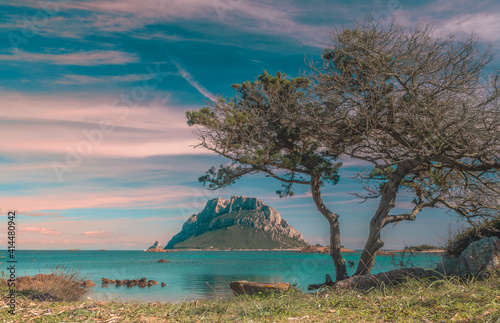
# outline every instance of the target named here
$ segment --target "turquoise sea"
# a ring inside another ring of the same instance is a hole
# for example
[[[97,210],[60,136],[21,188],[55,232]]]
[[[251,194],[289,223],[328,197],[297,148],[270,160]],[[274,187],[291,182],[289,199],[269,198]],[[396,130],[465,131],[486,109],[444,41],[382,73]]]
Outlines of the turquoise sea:
[[[179,301],[233,296],[228,284],[235,280],[244,280],[274,282],[283,281],[297,284],[298,289],[307,290],[308,284],[323,283],[327,273],[335,277],[332,260],[329,255],[306,253],[299,253],[291,251],[182,251],[175,253],[148,253],[140,251],[39,251],[21,250],[16,252],[17,264],[17,276],[34,275],[41,273],[50,273],[58,267],[79,271],[84,278],[92,280],[97,284],[92,290],[90,297],[100,300],[143,301],[175,302]],[[100,281],[103,277],[111,279],[139,279],[143,277],[158,281],[158,285],[144,288],[123,286],[117,287],[113,285],[103,288]],[[431,268],[441,260],[436,254],[412,254],[409,259],[414,265]],[[373,273],[394,269],[394,261],[401,261],[401,256],[378,256]],[[356,265],[361,253],[347,253],[343,255],[347,262],[352,260]],[[171,261],[170,263],[158,263],[159,258]],[[0,270],[5,271],[7,263],[2,263]],[[161,282],[165,282],[168,286],[161,288]],[[352,274],[355,268],[349,268],[349,274]]]

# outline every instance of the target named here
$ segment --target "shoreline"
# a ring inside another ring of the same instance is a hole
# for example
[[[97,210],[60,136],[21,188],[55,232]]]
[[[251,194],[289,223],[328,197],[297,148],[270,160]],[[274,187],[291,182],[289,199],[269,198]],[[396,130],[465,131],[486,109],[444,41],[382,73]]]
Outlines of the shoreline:
[[[169,249],[163,252],[192,251],[296,251],[300,250],[300,248],[296,248],[294,249]]]
[[[404,253],[402,252],[411,253],[445,253],[447,252],[443,249],[436,249],[430,250],[418,251],[407,249],[397,249],[393,250],[382,250],[386,252],[399,253]]]

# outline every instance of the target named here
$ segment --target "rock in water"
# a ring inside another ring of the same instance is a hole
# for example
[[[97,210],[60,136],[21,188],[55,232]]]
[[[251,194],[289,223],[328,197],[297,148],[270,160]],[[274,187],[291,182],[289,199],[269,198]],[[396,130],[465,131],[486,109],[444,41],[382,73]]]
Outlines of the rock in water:
[[[288,291],[289,289],[294,287],[291,284],[282,282],[276,283],[251,282],[247,281],[235,281],[230,283],[230,287],[234,292],[235,294],[240,295],[246,294],[250,295],[259,293],[282,292]]]
[[[218,198],[209,200],[202,211],[191,216],[184,224],[181,231],[172,238],[167,245],[165,249],[272,249],[301,248],[308,245],[302,235],[285,221],[275,209],[256,198],[241,196],[234,196],[229,200]]]
[[[154,241],[156,242],[150,247],[146,250],[144,251],[149,252],[165,252],[165,251],[158,241]]]

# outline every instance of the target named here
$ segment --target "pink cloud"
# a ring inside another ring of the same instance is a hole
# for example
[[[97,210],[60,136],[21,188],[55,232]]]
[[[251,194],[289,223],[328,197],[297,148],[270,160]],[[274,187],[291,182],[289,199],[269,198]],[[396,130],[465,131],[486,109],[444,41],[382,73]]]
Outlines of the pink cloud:
[[[0,119],[16,121],[13,123],[6,123],[2,130],[4,136],[11,139],[0,142],[0,151],[15,153],[56,153],[68,156],[69,151],[76,151],[84,148],[89,159],[93,156],[126,157],[144,157],[156,155],[196,154],[207,152],[200,149],[196,150],[191,147],[198,142],[185,120],[185,108],[167,107],[165,100],[154,100],[151,106],[140,106],[129,109],[125,107],[114,108],[110,105],[116,98],[106,99],[41,96],[35,95],[31,96],[12,93],[0,93],[0,104],[3,108],[0,112]],[[106,133],[101,130],[101,122],[107,122],[115,128],[110,132]],[[24,131],[28,126],[31,131]],[[25,123],[25,127],[19,125]]]
[[[124,246],[135,246],[142,250],[150,246],[155,240],[159,240],[164,244],[176,233],[181,229],[182,219],[177,225],[170,225],[167,216],[163,222],[159,221],[153,225],[147,221],[141,221],[140,213],[137,218],[127,217],[96,219],[77,219],[71,220],[38,222],[31,227],[36,229],[28,229],[31,234],[23,234],[19,241],[19,247],[23,249],[36,249],[40,248],[40,243],[47,245],[47,249],[60,248],[64,249],[71,248],[83,248],[98,249],[102,248],[111,249],[128,249]],[[49,226],[55,231],[62,233],[57,236],[53,234],[50,240],[37,239],[32,233],[42,231],[46,233],[49,230],[42,230],[38,228],[46,228]],[[134,234],[127,234],[132,231]]]
[[[108,237],[113,233],[109,231],[85,231],[83,234],[83,235],[91,237],[95,237],[104,238]]]
[[[183,205],[180,201],[193,196],[193,191],[190,187],[176,186],[167,186],[163,188],[135,189],[126,189],[111,191],[101,192],[81,190],[63,191],[57,189],[45,190],[39,191],[37,195],[32,197],[20,196],[4,196],[0,197],[0,205],[7,205],[14,209],[18,208],[20,212],[43,212],[43,210],[62,210],[80,208],[106,208],[123,207],[146,208],[179,208]]]
[[[83,75],[65,74],[53,83],[60,84],[92,84],[114,82],[125,82],[142,81],[143,77],[144,78],[149,76],[146,74],[132,74],[113,76],[104,76],[96,77]]]
[[[24,215],[28,216],[32,216],[36,217],[41,216],[55,216],[60,214],[58,213],[53,213],[37,212],[33,212],[29,213],[25,213]]]
[[[0,55],[0,61],[20,61],[43,62],[60,65],[72,65],[85,66],[106,65],[110,64],[115,65],[120,65],[138,62],[138,57],[134,54],[117,51],[100,51],[80,52],[61,54],[46,54],[38,53],[34,54],[21,51],[15,54],[5,55],[6,54]]]
[[[24,232],[39,233],[44,235],[53,236],[57,236],[61,235],[61,232],[57,230],[41,227],[26,227],[19,230],[20,232]]]
[[[482,12],[480,13],[476,13],[454,16],[448,19],[440,20],[436,26],[436,33],[446,35],[451,34],[465,36],[469,36],[473,34],[482,41],[492,42],[496,42],[500,41],[500,35],[498,32],[500,29],[500,13],[496,12]]]

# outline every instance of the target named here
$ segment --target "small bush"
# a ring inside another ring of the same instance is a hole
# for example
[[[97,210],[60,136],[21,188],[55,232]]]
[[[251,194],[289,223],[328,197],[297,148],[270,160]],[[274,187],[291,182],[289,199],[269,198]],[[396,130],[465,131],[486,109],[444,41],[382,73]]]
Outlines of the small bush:
[[[468,228],[460,232],[453,237],[448,240],[446,248],[446,255],[451,258],[458,258],[463,251],[468,247],[471,242],[477,241],[485,237],[490,237],[495,236],[500,238],[500,215],[495,218],[490,220],[485,220],[477,225],[473,227]]]
[[[90,291],[90,288],[83,285],[83,280],[78,272],[76,272],[62,268],[58,268],[50,274],[39,274],[33,277],[27,276],[18,277],[16,280],[16,290],[26,297],[46,301],[62,301],[69,302],[79,300]],[[2,286],[7,283],[2,279]]]

